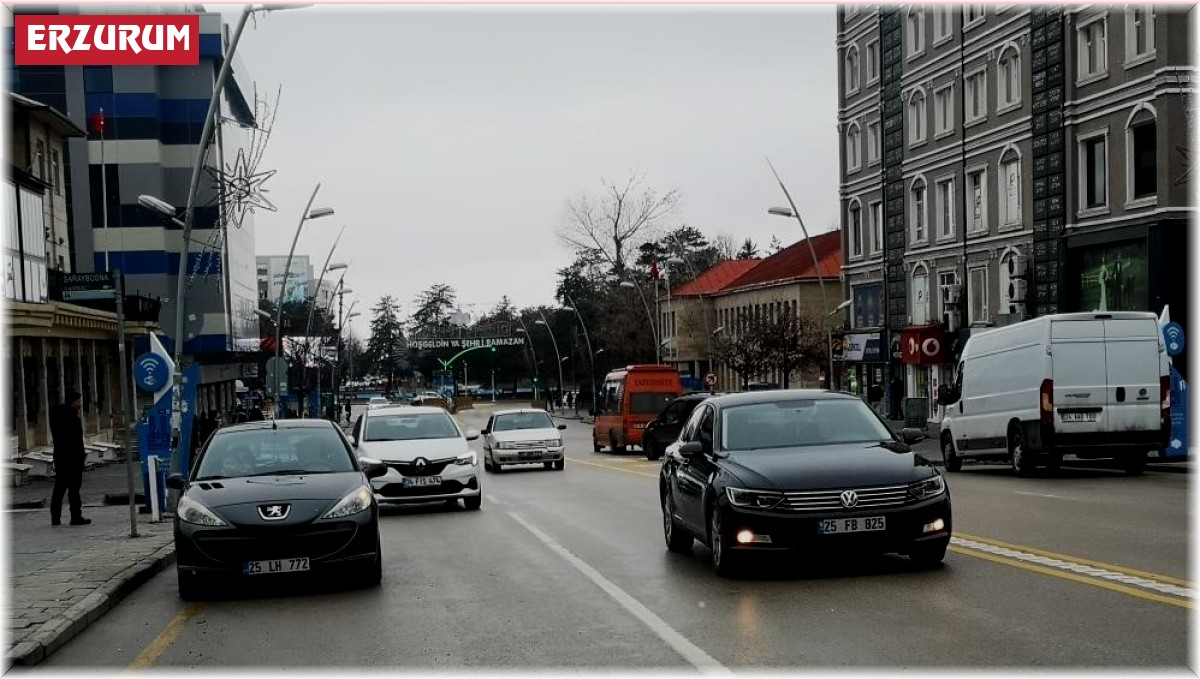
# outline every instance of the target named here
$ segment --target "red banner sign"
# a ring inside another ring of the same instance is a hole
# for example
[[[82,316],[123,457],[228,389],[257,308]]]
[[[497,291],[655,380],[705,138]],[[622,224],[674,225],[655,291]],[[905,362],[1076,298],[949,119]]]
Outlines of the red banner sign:
[[[14,65],[86,65],[131,65],[154,66],[199,64],[199,14],[163,15],[19,15],[14,15]]]
[[[907,364],[926,365],[937,365],[946,362],[946,339],[943,331],[937,325],[919,328],[913,328],[902,331],[900,341],[903,362]]]

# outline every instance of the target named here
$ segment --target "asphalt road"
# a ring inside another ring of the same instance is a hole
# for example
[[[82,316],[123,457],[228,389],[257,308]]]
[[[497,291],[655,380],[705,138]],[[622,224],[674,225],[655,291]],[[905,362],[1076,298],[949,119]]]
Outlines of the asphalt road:
[[[591,453],[589,426],[572,421],[565,433],[570,452],[565,472],[518,468],[485,476],[482,512],[428,508],[386,510],[383,520],[384,580],[379,589],[347,590],[326,582],[297,592],[272,589],[233,592],[219,600],[186,605],[177,598],[173,569],[156,577],[40,666],[48,669],[150,667],[401,667],[419,669],[560,668],[618,670],[649,668],[714,672],[778,668],[1186,667],[1189,661],[1187,625],[1194,594],[1188,576],[1188,474],[1154,473],[1129,478],[1116,471],[1073,469],[1046,478],[1018,479],[1001,466],[978,466],[950,475],[957,538],[942,568],[916,572],[903,557],[884,556],[857,561],[773,559],[742,580],[721,580],[711,572],[706,548],[696,545],[692,556],[667,553],[661,533],[655,464],[638,457]],[[462,412],[466,424],[479,428],[488,410]]]

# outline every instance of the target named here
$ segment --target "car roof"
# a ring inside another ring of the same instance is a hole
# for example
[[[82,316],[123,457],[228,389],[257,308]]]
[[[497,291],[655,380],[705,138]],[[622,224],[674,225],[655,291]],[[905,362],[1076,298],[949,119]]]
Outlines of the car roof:
[[[431,414],[439,413],[448,415],[447,411],[443,408],[435,406],[406,406],[400,405],[394,409],[398,410],[402,409],[406,415]],[[368,411],[367,416],[375,415],[393,410],[394,408],[376,408]]]
[[[522,408],[520,409],[514,409],[498,410],[493,413],[494,416],[510,414],[531,413],[539,413],[548,414],[545,410],[536,408]]]
[[[242,423],[222,427],[218,432],[223,433],[231,433],[267,429],[316,429],[324,427],[336,427],[332,422],[321,419],[289,419],[287,420],[266,420]]]
[[[696,391],[698,392],[689,392],[681,395],[675,400],[703,400],[707,398],[713,398],[727,395],[726,393],[722,392],[713,393]]]
[[[860,400],[858,396],[843,392],[821,389],[781,389],[752,392],[745,392],[712,397],[711,402],[720,407],[800,400]]]

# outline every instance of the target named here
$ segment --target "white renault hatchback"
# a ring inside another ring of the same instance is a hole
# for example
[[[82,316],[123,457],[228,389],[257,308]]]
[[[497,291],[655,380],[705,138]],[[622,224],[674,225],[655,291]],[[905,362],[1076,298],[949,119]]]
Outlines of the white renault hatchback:
[[[445,409],[431,406],[383,406],[366,411],[356,421],[351,434],[351,439],[358,456],[381,460],[389,468],[386,475],[371,480],[377,501],[391,503],[414,503],[442,501],[455,505],[461,499],[467,509],[476,510],[481,507],[481,487],[477,456],[469,447],[468,441],[479,438],[479,433],[473,430],[464,431]]]
[[[534,409],[501,410],[492,415],[484,432],[484,466],[488,471],[500,472],[504,464],[542,463],[547,469],[563,470],[565,465],[564,447],[560,431],[566,429],[565,425],[556,425],[546,411]]]

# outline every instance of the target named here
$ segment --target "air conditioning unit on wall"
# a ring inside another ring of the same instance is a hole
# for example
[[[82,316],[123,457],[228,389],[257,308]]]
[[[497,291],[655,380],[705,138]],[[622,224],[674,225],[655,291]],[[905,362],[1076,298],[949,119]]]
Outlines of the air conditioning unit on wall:
[[[1023,279],[1027,277],[1027,270],[1028,266],[1027,257],[1023,255],[1015,255],[1008,258],[1007,263],[1007,272],[1010,278],[1019,278]]]
[[[943,304],[954,305],[961,304],[962,288],[961,284],[953,284],[942,287],[942,298]]]

